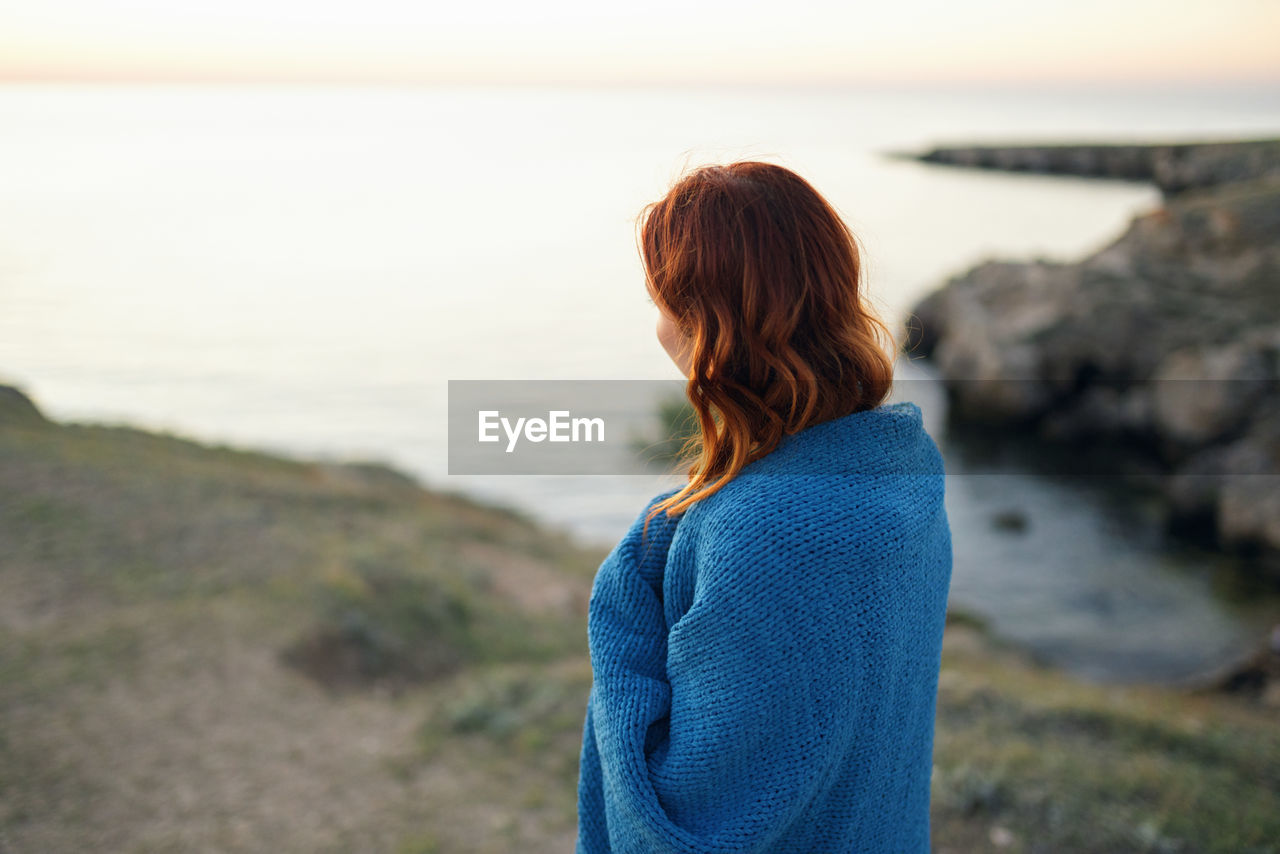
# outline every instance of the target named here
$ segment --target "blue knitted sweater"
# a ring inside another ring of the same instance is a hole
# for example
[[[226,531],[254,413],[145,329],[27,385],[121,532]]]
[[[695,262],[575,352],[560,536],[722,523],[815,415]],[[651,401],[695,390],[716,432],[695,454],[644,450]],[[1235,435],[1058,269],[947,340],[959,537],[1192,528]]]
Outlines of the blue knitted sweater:
[[[952,559],[940,452],[923,427],[919,407],[906,401],[834,419],[786,437],[772,453],[748,465],[731,483],[674,519],[659,514],[641,535],[646,508],[598,569],[589,605],[589,644],[593,673],[580,760],[578,854],[605,852],[917,853],[930,848],[929,813],[936,689]]]

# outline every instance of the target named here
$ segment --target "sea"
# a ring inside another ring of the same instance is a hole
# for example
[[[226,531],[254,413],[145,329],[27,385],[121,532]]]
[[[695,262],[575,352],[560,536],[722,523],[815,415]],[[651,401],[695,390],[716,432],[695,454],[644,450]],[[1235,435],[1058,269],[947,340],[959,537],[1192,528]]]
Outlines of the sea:
[[[895,156],[949,143],[1142,142],[1254,138],[1280,134],[1280,89],[1254,86],[1149,87],[906,87],[162,86],[11,84],[0,86],[0,381],[19,385],[54,419],[127,424],[292,455],[387,462],[425,483],[511,507],[606,550],[653,494],[677,481],[670,476],[450,475],[446,448],[449,380],[677,380],[679,375],[657,343],[637,250],[637,215],[688,167],[740,159],[766,159],[800,172],[832,202],[859,239],[870,303],[897,329],[918,299],[987,258],[1075,260],[1117,237],[1132,218],[1159,207],[1159,193],[1147,184],[954,169]],[[1116,485],[1014,472],[948,476],[947,499],[955,552],[951,606],[984,619],[994,633],[1084,677],[1104,681],[1178,682],[1200,677],[1249,652],[1280,613],[1276,600],[1236,591],[1232,561],[1167,540],[1151,502]],[[935,436],[945,445],[941,400],[929,383],[902,384],[901,397],[920,397]],[[928,379],[928,367],[908,364],[900,376]],[[999,524],[1014,510],[1020,525]]]

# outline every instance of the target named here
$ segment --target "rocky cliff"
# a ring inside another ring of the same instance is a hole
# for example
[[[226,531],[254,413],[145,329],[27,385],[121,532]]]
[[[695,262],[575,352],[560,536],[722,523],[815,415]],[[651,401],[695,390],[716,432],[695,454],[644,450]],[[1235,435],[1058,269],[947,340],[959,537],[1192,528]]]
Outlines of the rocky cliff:
[[[931,162],[1155,180],[1165,193],[1160,208],[1135,218],[1118,239],[1078,263],[999,261],[983,263],[955,277],[914,308],[909,352],[930,357],[944,376],[956,419],[1028,428],[1051,440],[1120,444],[1139,448],[1159,463],[1169,501],[1169,520],[1177,531],[1212,540],[1224,548],[1257,555],[1273,575],[1280,572],[1280,140],[1179,146],[1077,146],[939,149],[920,156]]]
[[[924,162],[1000,170],[1110,178],[1152,182],[1168,196],[1191,190],[1268,176],[1280,176],[1280,140],[1266,140],[1144,145],[1069,144],[1047,145],[939,147],[913,157]]]

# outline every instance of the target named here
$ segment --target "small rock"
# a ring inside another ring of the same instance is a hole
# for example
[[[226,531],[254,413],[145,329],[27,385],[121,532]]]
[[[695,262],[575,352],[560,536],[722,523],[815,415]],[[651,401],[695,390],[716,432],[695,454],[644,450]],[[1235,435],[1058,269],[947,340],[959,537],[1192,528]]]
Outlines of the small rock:
[[[1009,509],[994,514],[992,518],[993,527],[999,530],[1017,533],[1025,532],[1029,526],[1029,520],[1023,511],[1016,509]]]
[[[1015,841],[1015,836],[1009,829],[999,825],[995,825],[990,829],[989,838],[992,844],[998,848],[1006,848],[1011,846]]]

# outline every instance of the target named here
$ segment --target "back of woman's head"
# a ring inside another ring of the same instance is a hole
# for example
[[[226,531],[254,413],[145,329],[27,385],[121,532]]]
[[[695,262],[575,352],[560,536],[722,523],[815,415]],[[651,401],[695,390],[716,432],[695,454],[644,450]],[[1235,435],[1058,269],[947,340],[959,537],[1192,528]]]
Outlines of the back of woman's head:
[[[771,452],[783,437],[820,422],[880,405],[888,394],[892,379],[891,338],[885,325],[866,306],[861,287],[861,260],[855,237],[829,203],[805,179],[778,165],[750,161],[700,167],[679,179],[664,198],[645,207],[640,216],[640,249],[653,298],[687,338],[689,357],[688,397],[699,419],[699,431],[685,451],[693,458],[687,485],[653,509],[675,514],[718,490],[749,463]]]

